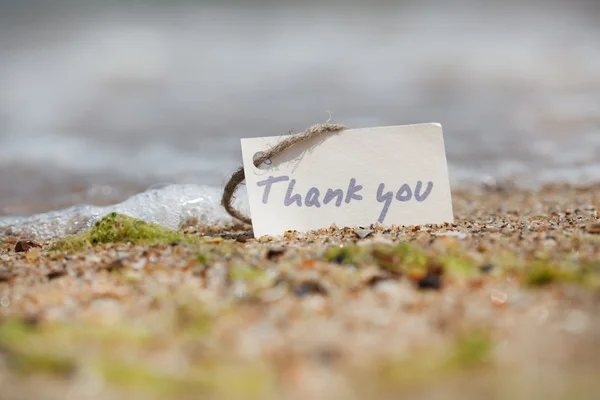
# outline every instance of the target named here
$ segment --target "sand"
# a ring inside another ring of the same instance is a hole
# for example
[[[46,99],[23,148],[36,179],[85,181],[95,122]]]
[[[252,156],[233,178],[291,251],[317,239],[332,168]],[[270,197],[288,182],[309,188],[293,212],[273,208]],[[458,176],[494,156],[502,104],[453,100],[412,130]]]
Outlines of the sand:
[[[600,394],[597,372],[600,367],[600,267],[600,185],[582,188],[557,185],[534,191],[499,186],[454,192],[455,223],[441,226],[334,228],[308,233],[289,232],[279,238],[254,238],[245,226],[222,228],[185,228],[185,233],[199,238],[196,242],[149,245],[122,243],[101,244],[73,254],[48,250],[51,243],[16,254],[14,250],[19,237],[8,238],[0,246],[0,399],[208,398],[213,399],[365,399],[369,398],[454,399],[503,398],[596,399]]]

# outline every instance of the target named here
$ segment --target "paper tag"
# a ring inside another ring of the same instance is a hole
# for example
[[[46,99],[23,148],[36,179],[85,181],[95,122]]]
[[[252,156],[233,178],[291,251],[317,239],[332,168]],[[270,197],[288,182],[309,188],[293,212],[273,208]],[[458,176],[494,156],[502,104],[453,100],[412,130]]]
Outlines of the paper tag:
[[[297,144],[272,159],[269,166],[263,169],[254,166],[253,159],[255,154],[273,147],[287,136],[241,139],[244,169],[254,233],[256,237],[281,234],[288,230],[306,231],[332,226],[368,226],[372,224],[411,226],[419,224],[453,222],[453,212],[442,128],[439,123],[345,130],[337,133],[329,133]]]

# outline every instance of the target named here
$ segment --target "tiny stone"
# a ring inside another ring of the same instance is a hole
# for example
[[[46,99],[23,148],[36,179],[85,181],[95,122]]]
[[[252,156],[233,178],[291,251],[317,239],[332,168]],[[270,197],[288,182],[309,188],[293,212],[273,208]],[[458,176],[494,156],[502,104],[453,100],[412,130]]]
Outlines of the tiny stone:
[[[438,274],[437,274],[429,272],[420,280],[419,280],[417,284],[419,289],[440,289],[442,285],[441,278],[442,277]]]
[[[117,259],[111,263],[106,265],[101,266],[99,269],[103,269],[108,271],[109,272],[122,269],[125,267],[125,262],[121,259]]]
[[[469,236],[465,233],[457,231],[448,231],[446,232],[436,233],[435,236],[444,237],[444,236],[449,237],[455,237],[459,239],[464,239],[468,237]]]
[[[14,278],[15,274],[7,270],[0,270],[0,282],[8,282]]]
[[[484,265],[483,265],[479,267],[480,271],[483,273],[489,273],[493,271],[495,267],[493,264],[489,263]]]
[[[46,275],[49,280],[51,280],[59,278],[63,276],[67,275],[67,272],[63,270],[56,270],[50,272]]]
[[[581,333],[586,330],[589,325],[589,315],[579,310],[570,310],[567,314],[564,322],[563,329],[568,332],[577,334]]]
[[[266,254],[266,258],[269,260],[272,260],[277,259],[282,256],[285,252],[285,249],[281,248],[272,248],[274,249],[269,249]]]
[[[147,260],[145,258],[141,258],[141,259],[131,264],[131,268],[135,270],[139,270],[143,269],[146,265],[147,264]]]
[[[596,222],[598,223],[592,223],[587,225],[586,230],[589,233],[596,234],[600,234],[600,222]]]
[[[373,230],[367,229],[358,229],[353,232],[361,239],[363,239],[369,236],[373,233]]]
[[[15,248],[15,252],[19,253],[23,252],[27,252],[29,249],[34,248],[41,248],[42,246],[38,243],[34,241],[30,240],[21,240],[16,243]]]
[[[304,281],[295,287],[294,292],[298,297],[302,297],[310,294],[314,294],[327,295],[327,291],[319,282],[313,281]]]
[[[490,299],[493,305],[498,306],[502,306],[506,303],[508,299],[508,295],[506,293],[496,289],[492,289],[490,293]]]

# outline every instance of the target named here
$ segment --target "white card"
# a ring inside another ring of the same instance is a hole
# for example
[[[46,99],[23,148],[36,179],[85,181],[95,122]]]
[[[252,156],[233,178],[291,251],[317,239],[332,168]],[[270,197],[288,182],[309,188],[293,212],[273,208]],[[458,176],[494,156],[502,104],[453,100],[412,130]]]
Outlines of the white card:
[[[255,237],[283,234],[287,230],[305,231],[332,226],[368,226],[372,224],[409,226],[423,224],[453,222],[453,211],[442,129],[440,123],[344,130],[337,133],[328,133],[295,145],[272,159],[270,165],[263,169],[254,166],[253,159],[255,154],[271,148],[287,136],[241,139],[245,177]]]

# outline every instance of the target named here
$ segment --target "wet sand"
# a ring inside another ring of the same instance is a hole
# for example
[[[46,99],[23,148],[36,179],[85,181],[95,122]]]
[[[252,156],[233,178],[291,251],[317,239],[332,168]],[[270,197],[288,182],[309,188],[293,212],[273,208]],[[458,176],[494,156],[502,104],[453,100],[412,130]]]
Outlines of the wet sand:
[[[310,233],[287,232],[282,238],[254,238],[244,226],[226,228],[186,228],[185,232],[200,239],[193,242],[156,245],[104,244],[73,254],[47,251],[51,243],[15,254],[16,236],[0,244],[0,399],[129,398],[353,399],[380,398],[442,399],[497,398],[594,399],[600,394],[597,372],[600,367],[600,240],[600,185],[581,188],[558,185],[532,191],[497,186],[453,193],[456,221],[445,226],[332,228]]]

